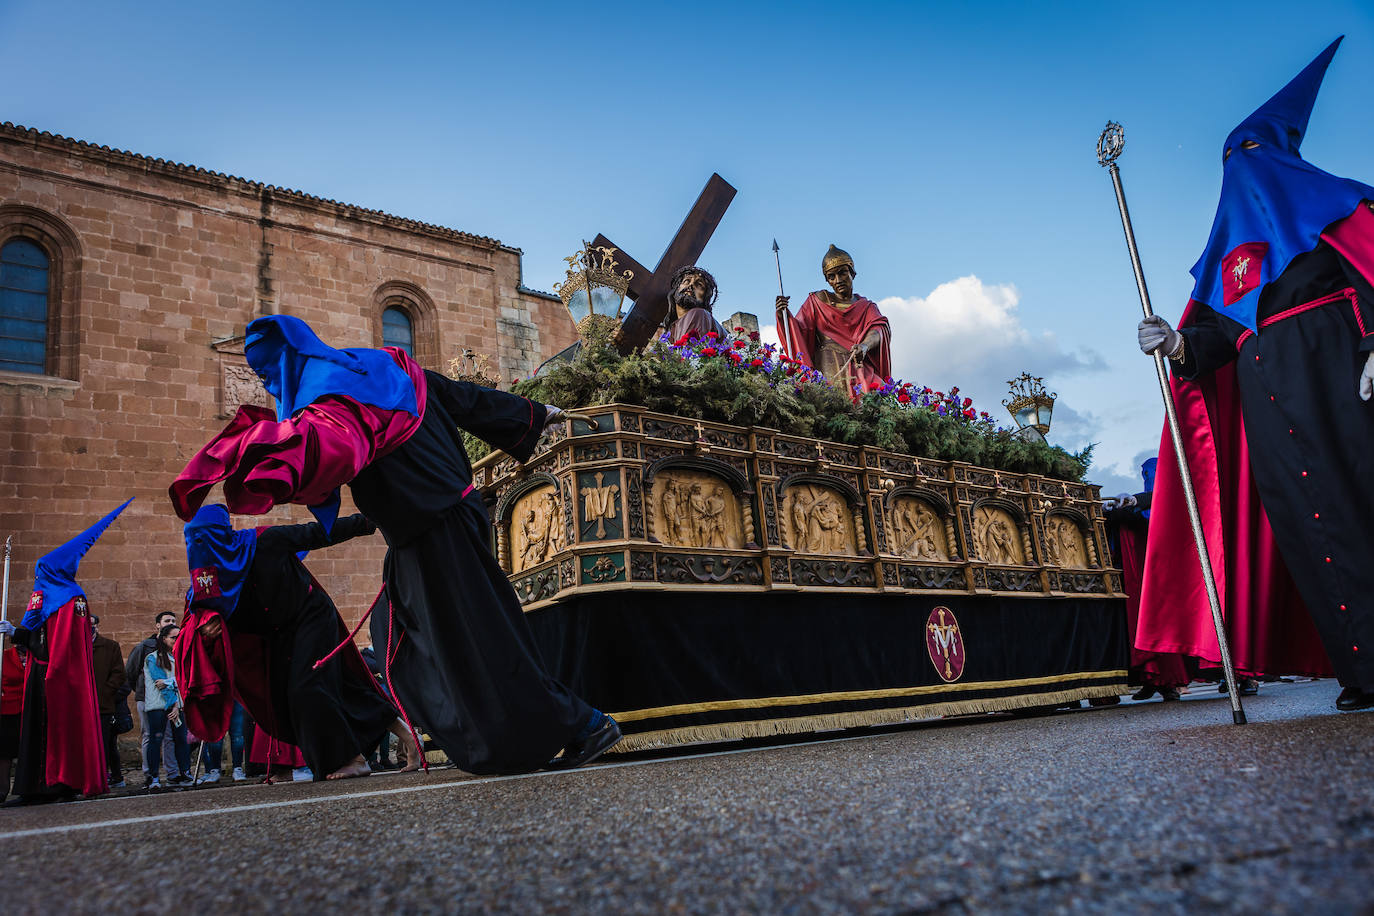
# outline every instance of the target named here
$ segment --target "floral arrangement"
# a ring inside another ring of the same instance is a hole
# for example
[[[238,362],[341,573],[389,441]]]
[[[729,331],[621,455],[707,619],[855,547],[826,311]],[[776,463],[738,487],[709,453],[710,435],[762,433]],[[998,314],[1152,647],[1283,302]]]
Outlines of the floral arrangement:
[[[895,380],[860,394],[857,402],[814,369],[792,359],[744,328],[736,328],[734,335],[671,339],[665,334],[643,352],[622,357],[602,340],[588,340],[575,358],[533,378],[515,382],[512,392],[571,410],[607,403],[635,404],[657,412],[736,425],[769,427],[788,434],[824,439],[851,445],[869,445],[902,453],[1070,480],[1081,480],[1089,467],[1092,445],[1075,454],[1041,442],[1027,442],[1000,426],[955,387],[939,390]],[[468,438],[475,459],[488,450],[482,442]]]

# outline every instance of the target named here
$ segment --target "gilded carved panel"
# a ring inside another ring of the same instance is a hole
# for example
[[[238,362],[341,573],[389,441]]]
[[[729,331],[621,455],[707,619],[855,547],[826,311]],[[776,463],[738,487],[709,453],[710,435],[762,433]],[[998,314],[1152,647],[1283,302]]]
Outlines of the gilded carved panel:
[[[661,544],[690,547],[740,549],[745,543],[740,502],[728,484],[718,477],[704,472],[682,469],[664,470],[654,477],[650,498],[653,508],[653,535]]]
[[[555,486],[549,485],[531,490],[517,500],[510,515],[511,557],[512,573],[519,572],[546,561],[566,546],[565,530],[560,518],[560,506]]]
[[[900,496],[892,501],[889,511],[891,527],[893,552],[907,558],[946,561],[950,557],[944,522],[932,507],[923,500],[908,496]]]
[[[800,553],[858,556],[857,540],[853,517],[843,497],[837,490],[810,482],[791,485],[784,491],[782,512],[788,545]]]
[[[986,505],[975,508],[973,515],[974,548],[978,558],[988,563],[999,565],[1025,565],[1027,561],[1018,531],[1019,525],[1005,509]]]
[[[1049,515],[1045,523],[1045,554],[1047,564],[1067,568],[1090,568],[1084,537],[1078,525],[1071,519],[1062,515]]]

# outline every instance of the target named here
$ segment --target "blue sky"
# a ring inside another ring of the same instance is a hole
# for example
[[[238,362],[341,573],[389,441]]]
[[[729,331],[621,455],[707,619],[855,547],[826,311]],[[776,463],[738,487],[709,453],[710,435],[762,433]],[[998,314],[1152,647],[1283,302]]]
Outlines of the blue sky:
[[[857,291],[882,303],[893,321],[896,374],[937,388],[957,384],[985,409],[1000,411],[1006,379],[1028,369],[1061,395],[1051,439],[1069,447],[1099,442],[1093,478],[1109,492],[1133,486],[1138,459],[1157,446],[1163,413],[1151,365],[1134,346],[1139,309],[1108,176],[1095,162],[1093,144],[1107,119],[1120,120],[1128,133],[1121,167],[1155,307],[1174,319],[1192,287],[1188,271],[1205,241],[1219,189],[1221,144],[1228,132],[1338,34],[1348,35],[1330,70],[1303,147],[1307,159],[1332,172],[1374,183],[1373,3],[1199,3],[501,4],[109,4],[0,0],[0,54],[9,72],[0,119],[495,237],[523,249],[526,284],[547,290],[562,277],[562,258],[600,230],[652,266],[711,171],[718,171],[740,191],[700,262],[720,280],[720,309],[769,315],[777,284],[770,243],[779,240],[787,290],[795,299],[822,285],[818,260],[831,241],[852,252],[858,264]]]

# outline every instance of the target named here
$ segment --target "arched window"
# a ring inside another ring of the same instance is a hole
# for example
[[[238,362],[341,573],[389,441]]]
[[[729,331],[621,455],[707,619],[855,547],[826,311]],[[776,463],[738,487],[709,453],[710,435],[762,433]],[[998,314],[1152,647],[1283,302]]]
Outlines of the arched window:
[[[26,238],[16,237],[5,242],[0,248],[0,370],[14,371],[42,374],[46,372],[50,280],[50,258],[41,246]]]
[[[402,349],[409,355],[414,356],[412,323],[409,314],[402,308],[392,306],[385,309],[382,319],[383,338],[383,346],[392,346]]]

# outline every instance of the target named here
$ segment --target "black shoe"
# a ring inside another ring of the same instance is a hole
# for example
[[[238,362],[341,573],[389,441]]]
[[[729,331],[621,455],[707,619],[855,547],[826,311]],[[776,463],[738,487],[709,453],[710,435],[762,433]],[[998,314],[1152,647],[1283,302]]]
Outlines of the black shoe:
[[[1337,709],[1341,711],[1352,711],[1366,709],[1374,707],[1374,692],[1367,692],[1354,687],[1345,687],[1340,694],[1336,702]]]
[[[579,767],[594,760],[619,742],[622,736],[618,725],[613,718],[607,715],[601,725],[585,738],[566,747],[561,756],[554,758],[545,766],[549,769],[569,769]]]
[[[1150,685],[1145,685],[1136,693],[1132,696],[1132,700],[1137,701],[1144,701],[1149,699],[1154,696],[1157,691],[1155,687]]]
[[[1173,701],[1177,701],[1181,699],[1181,695],[1179,689],[1174,687],[1166,687],[1159,690],[1162,700],[1166,702]]]
[[[1258,694],[1259,688],[1258,681],[1253,678],[1241,678],[1239,681],[1239,690],[1241,696],[1253,696]]]

